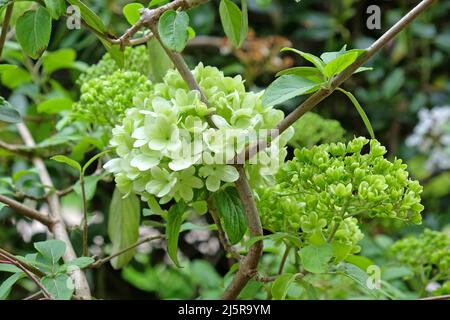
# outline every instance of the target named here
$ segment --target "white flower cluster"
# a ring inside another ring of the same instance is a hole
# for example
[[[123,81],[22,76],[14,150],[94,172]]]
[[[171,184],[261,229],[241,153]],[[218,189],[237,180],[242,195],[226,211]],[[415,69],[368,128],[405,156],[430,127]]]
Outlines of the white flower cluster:
[[[261,131],[266,134],[268,129],[272,129],[284,116],[282,111],[263,106],[260,98],[262,93],[246,92],[241,76],[226,77],[217,69],[199,64],[192,72],[211,105],[209,109],[201,100],[198,92],[189,90],[179,73],[173,69],[166,74],[163,82],[155,85],[153,91],[145,101],[135,101],[136,107],[128,109],[122,123],[112,130],[111,144],[115,149],[118,156],[105,164],[105,170],[114,173],[117,186],[123,194],[133,193],[140,194],[145,201],[153,197],[159,198],[162,204],[174,199],[178,202],[181,198],[187,202],[201,198],[196,196],[204,187],[211,192],[217,191],[222,184],[236,181],[239,176],[235,167],[228,163],[245,148],[246,144],[258,138]],[[285,144],[292,134],[290,130],[273,141],[270,150],[259,152],[255,161],[246,164],[247,173],[253,182],[274,174],[286,156]]]
[[[419,123],[415,128],[412,135],[407,138],[406,143],[408,146],[417,148],[421,153],[429,155],[426,166],[429,171],[434,172],[436,171],[450,169],[450,106],[445,106],[441,107],[435,107],[431,109],[422,109],[419,113]]]

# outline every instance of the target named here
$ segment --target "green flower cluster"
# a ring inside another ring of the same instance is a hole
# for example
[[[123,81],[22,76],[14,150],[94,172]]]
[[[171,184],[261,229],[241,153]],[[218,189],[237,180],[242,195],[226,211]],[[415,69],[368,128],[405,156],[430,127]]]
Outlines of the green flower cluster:
[[[71,117],[75,120],[81,120],[96,126],[114,127],[125,115],[125,110],[133,106],[135,100],[143,99],[151,93],[152,87],[151,81],[145,76],[137,72],[118,70],[109,75],[105,75],[93,78],[81,86],[81,95],[79,101],[73,105]]]
[[[390,249],[392,253],[398,261],[411,267],[418,275],[425,276],[428,281],[440,281],[438,280],[450,281],[450,237],[448,233],[435,231],[426,228],[423,233],[418,237],[410,236],[404,238],[394,243]]]
[[[213,192],[218,190],[222,184],[236,181],[239,175],[235,167],[227,163],[243,150],[248,142],[257,138],[248,134],[254,130],[273,128],[284,116],[282,111],[263,106],[260,93],[246,92],[241,76],[226,77],[216,68],[199,64],[192,72],[211,105],[207,105],[201,101],[199,92],[189,90],[178,71],[170,70],[164,78],[162,83],[155,84],[153,92],[144,100],[134,108],[128,109],[122,123],[113,128],[111,144],[116,150],[118,157],[105,164],[105,169],[115,174],[116,184],[123,194],[134,193],[140,194],[144,200],[149,200],[153,197],[159,198],[161,205],[173,199],[188,202],[194,200],[194,191],[204,189]],[[273,141],[273,149],[256,154],[265,161],[259,161],[254,165],[247,165],[253,175],[260,177],[273,175],[284,160],[286,154],[285,145],[292,131],[288,131]],[[276,164],[268,160],[275,159]]]
[[[146,76],[150,75],[150,58],[146,46],[138,46],[134,47],[126,47],[124,51],[124,65],[122,70],[127,71],[133,71],[138,72]],[[109,53],[105,53],[101,60],[96,64],[89,67],[85,72],[81,74],[77,81],[80,86],[88,82],[93,79],[103,76],[112,74],[116,71],[121,70],[119,66]]]
[[[363,154],[362,150],[369,142],[365,137],[358,137],[346,144],[339,142],[295,150],[295,158],[282,167],[276,176],[277,184],[270,187],[258,189],[258,205],[264,227],[273,232],[290,232],[296,234],[300,232],[303,239],[326,239],[333,234],[333,241],[352,246],[355,253],[360,249],[356,244],[363,236],[359,229],[357,217],[373,218],[382,217],[420,223],[423,207],[420,203],[420,195],[422,188],[418,182],[409,179],[405,164],[400,160],[388,161],[383,156],[387,151],[377,140],[370,140],[370,152]]]
[[[342,142],[346,139],[344,137],[346,132],[337,120],[323,118],[323,117],[316,113],[308,112],[293,124],[295,131],[294,136],[289,140],[288,144],[295,148],[305,147],[309,148],[322,143]]]

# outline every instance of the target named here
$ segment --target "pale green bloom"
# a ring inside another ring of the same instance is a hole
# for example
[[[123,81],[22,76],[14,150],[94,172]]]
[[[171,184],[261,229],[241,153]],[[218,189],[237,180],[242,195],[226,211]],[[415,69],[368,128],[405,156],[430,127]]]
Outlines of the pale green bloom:
[[[204,178],[206,178],[206,186],[209,191],[213,192],[217,191],[220,187],[221,181],[228,182],[234,182],[238,180],[239,174],[236,168],[230,165],[210,165],[206,166],[202,166],[199,170],[199,175]]]

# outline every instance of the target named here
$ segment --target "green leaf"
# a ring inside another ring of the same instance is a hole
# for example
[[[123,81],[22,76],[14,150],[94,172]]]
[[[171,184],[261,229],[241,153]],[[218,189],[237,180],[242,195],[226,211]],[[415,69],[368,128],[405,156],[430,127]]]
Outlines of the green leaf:
[[[48,52],[42,57],[43,63],[43,68],[46,73],[50,74],[57,70],[67,68],[73,68],[76,57],[76,51],[71,48],[64,48],[53,52]]]
[[[240,9],[235,3],[230,0],[221,0],[219,7],[219,12],[222,25],[225,33],[228,38],[235,47],[240,47],[244,40],[247,34],[243,28],[249,23],[243,21],[243,15]]]
[[[33,243],[35,248],[44,258],[50,262],[53,266],[57,264],[60,259],[62,258],[65,253],[66,249],[66,245],[63,241],[59,240],[48,240],[46,241]]]
[[[111,152],[112,151],[111,149],[107,149],[95,155],[90,159],[89,159],[83,167],[82,169],[83,175],[85,172],[91,164],[99,158],[107,153]]]
[[[72,296],[74,291],[74,287],[73,283],[71,279],[68,275],[64,274],[59,274],[54,277],[45,276],[41,279],[41,283],[48,291],[54,299],[59,300],[70,300]]]
[[[101,33],[107,33],[107,28],[104,24],[103,22],[98,15],[94,12],[85,4],[80,0],[66,0],[72,5],[73,5],[77,6],[80,10],[81,16],[85,23],[95,30]]]
[[[339,56],[346,52],[347,45],[344,45],[341,49],[340,51],[330,52],[324,52],[320,57],[325,64],[326,64],[337,58]]]
[[[213,194],[213,203],[224,223],[224,229],[229,239],[231,244],[237,244],[243,237],[247,229],[247,221],[245,216],[244,209],[238,194],[234,187],[229,187]]]
[[[124,198],[120,191],[116,188],[114,191],[109,211],[108,234],[112,242],[113,246],[111,254],[114,254],[132,245],[137,242],[139,234],[140,212],[140,202],[136,195],[131,194]],[[111,264],[116,270],[124,267],[134,256],[136,250],[132,249],[111,260]]]
[[[98,182],[101,178],[101,176],[95,175],[93,176],[88,176],[84,177],[84,181],[86,200],[88,201],[92,200],[95,195],[97,187]],[[76,181],[78,182],[74,185],[74,192],[81,197],[82,197],[82,195],[80,181]]]
[[[299,254],[301,259],[302,265],[307,271],[314,273],[322,273],[328,270],[328,263],[333,255],[333,250],[330,244],[327,243],[320,246],[309,245],[301,249]]]
[[[353,73],[355,74],[367,71],[371,71],[374,69],[371,67],[360,67]]]
[[[322,84],[318,84],[312,81],[305,78],[294,75],[282,75],[269,85],[264,94],[262,98],[263,104],[267,106],[271,106],[280,104],[294,97],[311,93],[319,89]]]
[[[67,98],[53,98],[45,101],[37,105],[37,109],[38,113],[52,114],[56,114],[61,112],[64,111],[71,110],[73,102],[71,99]]]
[[[65,264],[67,266],[75,266],[81,269],[85,268],[89,266],[95,262],[95,260],[91,257],[79,257]]]
[[[0,121],[3,121],[9,123],[18,123],[22,121],[20,114],[14,107],[12,107],[10,103],[2,97],[0,97]]]
[[[315,288],[311,283],[306,281],[303,279],[298,279],[297,281],[305,290],[307,294],[309,299],[314,300],[319,300],[319,298],[317,292]]]
[[[347,245],[342,243],[337,242],[333,242],[332,244],[333,250],[333,256],[335,257],[335,261],[338,262],[340,262],[346,258],[350,253],[353,247],[351,245]]]
[[[22,270],[16,266],[11,264],[1,263],[0,264],[0,272],[20,273]]]
[[[18,68],[14,69],[8,69],[4,70],[1,74],[1,80],[4,86],[5,86],[10,89],[14,89],[18,87],[23,84],[28,83],[33,81],[32,77],[29,72],[22,68]]]
[[[52,24],[50,15],[46,9],[39,5],[36,10],[28,10],[25,14],[18,18],[16,25],[16,38],[26,53],[35,60],[44,52],[48,45],[50,39]]]
[[[168,70],[173,68],[174,66],[171,60],[160,44],[157,39],[153,38],[148,42],[149,56],[150,56],[151,72],[154,82],[161,82]]]
[[[352,50],[344,53],[340,55],[333,60],[326,64],[326,65],[323,70],[323,74],[328,78],[331,78],[341,72],[349,66],[358,59],[358,57],[365,51],[363,50]]]
[[[0,64],[0,75],[3,72],[7,71],[11,71],[16,69],[19,68],[15,65],[9,64]]]
[[[194,38],[195,38],[196,34],[195,30],[191,27],[188,27],[187,31],[188,33],[188,40],[190,40]]]
[[[371,295],[376,298],[380,298],[381,295],[386,295],[383,291],[376,289],[370,290],[367,286],[367,281],[369,277],[367,273],[359,268],[351,264],[347,263],[340,263],[337,269],[338,273],[340,273],[346,276],[354,281],[367,293]]]
[[[273,282],[271,290],[272,296],[274,300],[283,300],[285,299],[290,285],[295,281],[296,275],[297,274],[288,273],[286,273],[281,275]]]
[[[168,3],[171,0],[153,0],[148,4],[148,8],[149,8],[157,6]]]
[[[391,73],[389,75],[384,81],[381,90],[384,97],[388,99],[393,97],[400,89],[403,85],[405,81],[405,75],[403,70],[399,68],[397,68]]]
[[[66,7],[65,0],[44,0],[46,7],[50,14],[53,19],[57,19],[65,13],[66,9]]]
[[[177,267],[181,267],[178,260],[178,242],[180,231],[181,225],[183,221],[183,216],[187,209],[187,206],[183,200],[174,205],[170,208],[167,217],[166,233],[167,241],[167,250],[170,257]]]
[[[290,74],[305,78],[313,77],[315,80],[318,76],[323,82],[323,78],[320,76],[322,75],[320,70],[314,67],[292,67],[294,68],[289,68],[281,71],[276,74],[276,78],[277,77]]]
[[[375,139],[375,135],[371,124],[370,121],[365,112],[359,103],[356,99],[353,94],[341,88],[337,88],[337,89],[345,94],[350,100],[353,104],[357,110],[365,125],[372,139]]]
[[[367,270],[368,267],[375,264],[374,263],[371,259],[370,259],[366,257],[355,255],[350,255],[345,258],[345,261],[358,267],[363,270]]]
[[[126,5],[125,5],[123,9],[123,13],[129,24],[132,25],[136,23],[140,18],[140,10],[144,8],[144,6],[140,3],[130,3]]]
[[[175,51],[180,52],[185,48],[188,38],[187,30],[189,26],[189,17],[187,13],[183,11],[168,10],[160,17],[158,25],[158,30],[160,34],[161,39],[164,45],[171,50]]]
[[[304,52],[293,48],[287,48],[287,47],[280,50],[282,52],[290,51],[295,53],[301,56],[305,59],[314,64],[314,66],[318,69],[322,71],[324,66],[325,66],[324,62],[318,57],[309,53]]]
[[[76,169],[81,173],[82,172],[81,165],[76,161],[66,156],[62,155],[57,155],[52,157],[51,156],[51,160],[58,161],[56,162],[64,163]]]
[[[1,283],[0,288],[0,300],[5,300],[8,296],[10,292],[13,285],[20,279],[25,277],[25,275],[22,271],[21,273],[16,273],[7,278],[6,280]]]

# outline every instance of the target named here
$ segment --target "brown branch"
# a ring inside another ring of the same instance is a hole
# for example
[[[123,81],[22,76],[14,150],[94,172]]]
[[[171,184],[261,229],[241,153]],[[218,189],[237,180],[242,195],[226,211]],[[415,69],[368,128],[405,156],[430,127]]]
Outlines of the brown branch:
[[[421,298],[418,300],[429,300],[427,301],[436,300],[450,300],[450,293],[449,295],[445,295],[430,297]]]
[[[148,236],[143,238],[134,244],[114,254],[104,258],[100,259],[93,263],[90,267],[93,268],[98,268],[113,259],[145,243],[158,239],[162,239],[165,237],[162,235],[158,236]]]
[[[281,121],[274,131],[269,134],[274,134],[273,138],[275,138],[282,133],[307,112],[311,110],[323,100],[333,93],[335,89],[351,77],[357,69],[370,59],[375,54],[395,37],[415,19],[419,15],[429,7],[435,0],[423,0],[386,32],[368,48],[367,48],[365,53],[359,57],[356,61],[334,78],[329,88],[322,88],[309,97],[299,106]],[[266,149],[269,143],[265,138],[248,147],[243,153],[237,156],[236,159],[248,159],[254,156],[257,152]]]
[[[214,222],[217,227],[218,236],[221,243],[226,252],[228,252],[235,260],[239,261],[241,260],[241,256],[240,255],[234,248],[230,243],[224,231],[221,223],[220,218],[217,213],[216,209],[212,201],[208,201],[208,206],[211,217],[212,217]]]
[[[27,276],[29,278],[38,286],[46,298],[51,299],[53,299],[51,295],[48,291],[40,282],[38,278],[36,278],[37,269],[33,267],[32,271],[30,270],[32,266],[26,265],[21,261],[13,255],[4,250],[0,248],[0,256],[2,257],[23,271]],[[39,271],[40,276],[41,276],[45,275]]]
[[[31,219],[38,221],[46,226],[50,229],[51,229],[55,222],[53,219],[47,216],[36,210],[26,206],[21,203],[10,198],[0,194],[0,202],[1,202],[7,205],[12,208],[15,212]]]
[[[76,254],[67,232],[66,227],[61,215],[61,208],[59,198],[55,192],[51,192],[46,199],[50,209],[50,218],[56,222],[51,226],[50,230],[53,234],[54,238],[66,242],[66,251],[63,257],[64,262],[68,262],[77,258]],[[85,275],[82,270],[77,269],[72,272],[71,276],[74,282],[75,288],[75,294],[85,299],[91,299],[90,289]],[[54,189],[54,185],[49,174],[44,162],[41,158],[34,156],[32,159],[33,165],[37,168],[42,184],[49,186],[52,189]],[[26,146],[31,147],[35,147],[35,142],[30,132],[24,123],[17,124],[17,128]]]
[[[10,22],[14,7],[14,3],[12,0],[7,6],[3,21],[2,28],[0,36],[0,58],[1,58],[6,40],[8,30]]]

